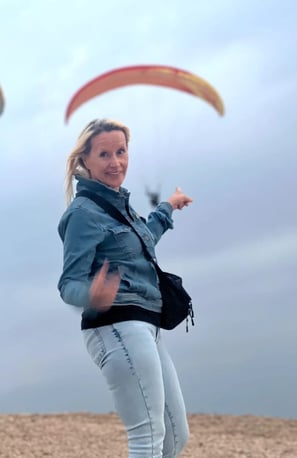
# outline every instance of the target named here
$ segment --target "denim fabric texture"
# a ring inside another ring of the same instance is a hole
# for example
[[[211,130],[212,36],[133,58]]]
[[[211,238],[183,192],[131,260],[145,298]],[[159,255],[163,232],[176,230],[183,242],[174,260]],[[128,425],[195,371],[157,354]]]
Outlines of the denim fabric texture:
[[[151,324],[137,321],[127,321],[82,331],[84,340],[88,351],[95,364],[100,368],[112,395],[116,410],[123,422],[128,434],[129,458],[174,458],[178,456],[188,440],[189,432],[185,407],[177,375],[174,366],[161,337],[160,329]]]
[[[171,359],[163,343],[158,325],[159,321],[153,321],[152,316],[160,317],[162,304],[157,275],[154,264],[145,257],[142,244],[132,228],[118,222],[90,199],[81,196],[74,199],[62,216],[58,229],[64,248],[63,271],[58,284],[58,288],[64,302],[81,308],[83,320],[94,324],[82,328],[82,332],[87,349],[93,360],[100,369],[112,394],[115,408],[123,422],[128,435],[129,458],[176,458],[185,445],[189,434],[186,411],[177,375]],[[155,259],[155,246],[166,231],[173,227],[172,214],[172,206],[167,202],[162,202],[149,214],[147,222],[137,214],[129,203],[129,193],[124,187],[117,191],[97,181],[76,176],[78,181],[77,192],[86,190],[103,197],[123,213],[141,237],[151,257]],[[92,280],[107,258],[110,272],[120,272],[120,285],[112,307],[105,313],[90,307],[89,291]],[[103,320],[110,311],[113,319],[109,322]],[[120,311],[119,315],[114,314],[116,310]],[[101,398],[98,394],[98,405]]]
[[[109,260],[110,271],[118,271],[121,276],[121,283],[113,305],[137,305],[153,312],[161,312],[161,297],[158,285],[158,278],[154,267],[144,256],[140,241],[132,229],[118,222],[92,201],[84,197],[74,199],[61,218],[58,228],[59,234],[63,242],[64,250],[63,272],[58,283],[58,288],[65,303],[84,308],[90,308],[89,290],[92,279],[96,273],[101,267],[105,259]],[[103,197],[118,208],[132,223],[142,237],[152,257],[155,257],[155,246],[165,231],[173,226],[171,205],[166,202],[161,203],[149,216],[146,223],[129,204],[129,193],[124,187],[118,192],[94,180],[78,177],[77,191],[86,190],[94,192]]]

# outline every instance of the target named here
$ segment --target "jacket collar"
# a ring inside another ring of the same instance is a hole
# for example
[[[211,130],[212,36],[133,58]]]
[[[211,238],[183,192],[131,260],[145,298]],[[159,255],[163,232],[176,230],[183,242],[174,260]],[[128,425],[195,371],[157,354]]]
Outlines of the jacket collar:
[[[130,194],[128,190],[124,187],[120,187],[119,191],[116,190],[106,185],[99,181],[83,177],[77,174],[75,177],[77,181],[76,191],[78,192],[83,190],[87,190],[103,197],[112,203],[112,204],[117,205],[128,203]]]

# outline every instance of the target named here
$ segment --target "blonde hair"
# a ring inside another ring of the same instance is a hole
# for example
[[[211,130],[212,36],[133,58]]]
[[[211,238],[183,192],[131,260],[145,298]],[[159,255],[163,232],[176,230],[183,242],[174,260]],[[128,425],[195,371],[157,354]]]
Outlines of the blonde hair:
[[[82,131],[79,136],[76,145],[68,157],[66,167],[65,190],[66,188],[66,203],[68,206],[73,198],[73,176],[78,175],[89,178],[89,172],[85,167],[83,159],[90,153],[92,145],[92,139],[96,136],[103,132],[108,132],[116,130],[122,131],[124,133],[127,145],[128,145],[130,138],[130,132],[128,127],[118,121],[109,119],[95,119],[89,123]]]

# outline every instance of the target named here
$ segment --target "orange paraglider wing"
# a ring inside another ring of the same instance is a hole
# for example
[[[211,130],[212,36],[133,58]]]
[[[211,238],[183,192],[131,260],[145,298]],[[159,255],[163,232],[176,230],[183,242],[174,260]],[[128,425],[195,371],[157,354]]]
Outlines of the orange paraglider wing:
[[[0,85],[0,115],[2,114],[4,110],[5,102],[5,101],[3,92]]]
[[[196,96],[204,100],[214,107],[220,115],[224,115],[224,107],[222,99],[216,90],[206,81],[192,73],[174,67],[155,65],[144,65],[140,66],[133,66],[116,69],[100,75],[87,83],[76,92],[68,104],[65,117],[66,123],[75,110],[79,108],[82,104],[95,97],[108,91],[130,85],[141,84],[162,86],[179,90]]]

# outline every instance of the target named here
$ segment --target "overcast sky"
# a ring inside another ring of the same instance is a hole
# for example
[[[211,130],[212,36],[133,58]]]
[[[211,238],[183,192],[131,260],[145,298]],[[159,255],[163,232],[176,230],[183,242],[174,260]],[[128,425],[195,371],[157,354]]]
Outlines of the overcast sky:
[[[130,166],[125,185],[132,192],[131,203],[145,217],[150,210],[144,187],[160,188],[164,200],[179,186],[195,200],[192,206],[174,214],[175,229],[167,233],[156,248],[161,266],[183,276],[185,285],[192,295],[196,314],[196,326],[186,334],[184,325],[163,334],[177,367],[189,412],[254,414],[297,418],[297,205],[297,139],[297,33],[296,28],[297,6],[294,1],[192,0],[110,1],[86,0],[59,1],[0,0],[1,40],[0,82],[6,99],[5,111],[0,119],[1,219],[1,304],[0,344],[1,351],[0,412],[112,412],[113,405],[102,376],[87,354],[80,333],[80,313],[61,301],[56,286],[62,269],[62,247],[56,228],[64,207],[64,173],[67,156],[84,124],[97,117],[119,118],[131,128]],[[210,82],[223,97],[227,114],[222,118],[208,104],[192,96],[169,89],[141,86],[115,90],[84,104],[64,125],[65,108],[73,94],[80,86],[101,73],[123,66],[137,64],[161,64],[175,66],[195,73]]]

